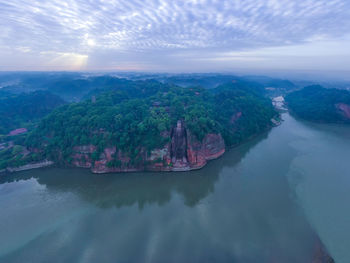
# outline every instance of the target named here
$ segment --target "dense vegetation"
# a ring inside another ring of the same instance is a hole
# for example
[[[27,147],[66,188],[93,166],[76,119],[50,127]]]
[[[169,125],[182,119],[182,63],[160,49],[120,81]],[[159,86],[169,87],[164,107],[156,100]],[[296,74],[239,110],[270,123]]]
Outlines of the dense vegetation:
[[[308,86],[301,90],[296,91],[289,94],[285,98],[287,103],[293,114],[304,119],[317,122],[341,123],[346,122],[350,122],[348,118],[339,109],[338,105],[341,103],[348,104],[350,105],[350,92],[345,90],[333,89],[327,89],[317,85],[312,86]]]
[[[207,89],[196,86],[182,87],[177,86],[170,81],[159,82],[148,78],[136,81],[108,76],[87,77],[71,74],[44,75],[40,74],[27,74],[20,76],[24,81],[17,85],[13,79],[4,79],[11,84],[0,90],[0,134],[3,138],[0,142],[0,170],[6,167],[20,165],[45,159],[49,159],[66,164],[71,161],[73,147],[81,145],[96,145],[98,150],[91,156],[96,161],[105,147],[115,146],[132,159],[133,163],[138,161],[139,152],[143,149],[150,151],[164,146],[170,139],[170,132],[178,120],[183,120],[188,130],[200,141],[209,133],[222,133],[227,146],[236,145],[245,139],[266,129],[271,125],[271,118],[277,116],[269,100],[264,97],[264,89],[258,84],[245,81],[232,80],[231,77],[210,77],[211,83],[229,80],[228,84],[222,85],[214,89]],[[9,131],[22,127],[29,128],[29,133],[15,136],[6,136]],[[47,90],[71,99],[75,96],[82,101],[67,104],[61,99]],[[40,90],[28,93],[18,92],[32,90],[36,88]]]
[[[19,94],[24,92],[28,93],[33,91],[42,90],[48,91],[63,98],[65,100],[71,102],[76,102],[88,97],[92,94],[97,94],[109,90],[126,90],[131,88],[134,92],[138,92],[141,97],[144,91],[151,93],[155,93],[156,88],[159,88],[159,82],[149,80],[145,81],[141,80],[134,81],[123,78],[119,78],[106,75],[100,76],[84,75],[76,73],[19,73],[6,76],[0,76],[0,85],[5,86],[0,90]]]
[[[119,73],[117,77],[110,75],[102,75],[96,76],[95,74],[83,73],[53,72],[18,72],[16,73],[0,73],[0,87],[4,90],[17,93],[30,92],[37,90],[47,90],[61,97],[66,101],[75,102],[79,101],[94,90],[100,91],[138,85],[148,85],[149,81],[153,79],[163,83],[167,83],[177,85],[183,87],[200,86],[207,89],[212,89],[229,82],[234,83],[237,88],[245,88],[259,90],[266,90],[272,95],[283,93],[297,87],[291,81],[260,76],[245,76],[241,77],[233,75],[213,74],[179,74],[175,75],[165,74],[153,74]]]
[[[61,105],[65,102],[61,98],[46,91],[37,91],[30,93],[14,94],[7,92],[2,91],[0,94],[0,135],[6,134],[10,131],[17,128],[30,126],[32,123],[46,115],[50,112],[56,107]]]
[[[23,144],[25,139],[23,135],[19,135],[14,141],[2,143],[0,145],[0,170],[4,169],[8,167],[16,167],[24,165],[33,162],[42,161],[45,157],[43,153],[37,153],[29,152]]]
[[[24,145],[26,137],[26,134],[22,134],[14,136],[8,136],[8,133],[12,130],[19,128],[28,128],[29,130],[34,129],[36,124],[40,121],[40,119],[49,113],[55,108],[65,103],[61,98],[46,91],[37,91],[30,93],[15,94],[1,90],[0,91],[0,170],[10,166],[18,166],[35,161],[41,160],[44,157],[42,153],[30,153]]]
[[[208,133],[221,133],[227,145],[234,145],[251,136],[265,129],[271,125],[271,120],[276,114],[270,100],[251,90],[239,89],[232,83],[223,85],[212,91],[197,87],[189,88],[182,88],[153,81],[147,81],[147,85],[140,86],[141,81],[122,89],[110,89],[106,91],[99,91],[95,99],[88,99],[82,102],[65,105],[55,110],[41,121],[40,125],[27,137],[27,145],[32,148],[45,149],[44,155],[51,159],[69,161],[74,146],[92,144],[97,146],[97,150],[93,157],[97,159],[101,151],[107,146],[116,146],[132,158],[136,158],[141,147],[149,151],[155,148],[161,147],[169,140],[169,136],[160,136],[170,130],[175,125],[177,120],[183,120],[188,129],[200,140]],[[237,120],[232,117],[239,113]]]
[[[179,75],[161,78],[162,81],[166,83],[170,83],[178,85],[182,87],[199,86],[203,87],[207,89],[212,89],[217,87],[226,83],[234,83],[236,87],[253,89],[259,89],[263,87],[259,83],[255,82],[248,81],[236,76],[231,75],[211,74],[182,74],[184,75]]]

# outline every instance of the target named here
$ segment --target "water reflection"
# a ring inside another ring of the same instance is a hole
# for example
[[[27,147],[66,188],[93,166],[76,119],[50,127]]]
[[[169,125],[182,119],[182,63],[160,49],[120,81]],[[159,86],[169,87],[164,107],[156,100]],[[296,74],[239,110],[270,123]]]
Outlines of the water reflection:
[[[84,200],[89,202],[101,208],[131,206],[137,204],[141,210],[147,204],[155,204],[162,206],[170,201],[173,193],[179,194],[183,197],[185,206],[193,207],[210,194],[214,192],[214,188],[215,184],[218,180],[221,170],[227,167],[233,167],[258,143],[267,138],[267,133],[256,138],[248,143],[230,151],[220,159],[212,161],[204,168],[200,170],[188,172],[154,173],[140,173],[102,174],[93,174],[86,170],[82,169],[64,169],[52,168],[28,171],[15,174],[8,174],[0,179],[0,184],[7,182],[7,183],[35,178],[40,185],[45,185],[48,190],[56,191],[71,192],[76,194]]]
[[[0,232],[5,233],[0,239],[0,262],[22,262],[30,259],[34,262],[48,262],[53,258],[65,262],[226,262],[262,263],[281,262],[287,263],[302,262],[311,262],[314,245],[316,238],[302,211],[291,195],[293,191],[285,175],[299,152],[289,145],[296,139],[290,131],[295,130],[296,124],[289,120],[283,125],[260,137],[229,152],[218,160],[211,162],[204,169],[187,173],[145,173],[94,175],[85,170],[54,169],[38,170],[8,176],[2,179],[2,190],[14,191],[12,195],[0,195],[0,204],[6,204],[4,211],[0,216]],[[1,224],[5,219],[9,223],[5,226]],[[21,186],[26,190],[21,193]]]
[[[299,136],[290,144],[299,154],[291,164],[287,177],[295,192],[298,202],[303,209],[307,219],[318,234],[322,242],[336,262],[349,262],[350,254],[349,248],[350,240],[350,212],[348,204],[350,200],[350,194],[349,190],[350,182],[349,172],[350,168],[349,158],[350,154],[350,126],[337,124],[318,124],[292,119],[289,123],[295,122],[293,132]]]

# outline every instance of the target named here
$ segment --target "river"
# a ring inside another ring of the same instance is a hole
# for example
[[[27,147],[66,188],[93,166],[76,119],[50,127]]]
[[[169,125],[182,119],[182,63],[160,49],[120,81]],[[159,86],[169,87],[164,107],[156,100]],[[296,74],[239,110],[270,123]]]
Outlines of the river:
[[[350,160],[350,126],[312,124],[296,120],[285,112],[283,123],[269,132],[228,152],[221,158],[211,162],[202,170],[180,173],[141,173],[96,175],[82,169],[65,169],[47,168],[0,176],[0,262],[180,262],[311,262],[315,251],[315,244],[319,238],[336,262],[345,263],[350,261]]]

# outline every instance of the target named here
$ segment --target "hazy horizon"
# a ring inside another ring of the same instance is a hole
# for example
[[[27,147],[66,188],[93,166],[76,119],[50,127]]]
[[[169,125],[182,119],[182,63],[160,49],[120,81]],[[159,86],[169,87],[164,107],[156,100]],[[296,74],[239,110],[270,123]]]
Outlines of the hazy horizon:
[[[240,77],[254,76],[267,77],[281,79],[285,79],[297,81],[309,81],[321,84],[328,81],[336,83],[348,83],[350,80],[350,72],[346,71],[324,71],[302,70],[297,71],[295,70],[269,70],[239,69],[232,71],[199,71],[195,72],[187,71],[189,72],[173,71],[132,71],[110,70],[38,70],[20,70],[4,71],[0,70],[0,75],[17,74],[38,74],[42,73],[53,74],[87,74],[92,76],[97,75],[109,75],[123,78],[129,75],[151,75],[161,75],[170,76],[191,75],[228,75]]]
[[[321,0],[297,1],[276,0],[262,1],[255,0],[217,1],[211,0],[175,1],[165,0],[137,1],[83,1],[79,0],[59,1],[42,1],[38,2],[14,0],[15,1],[0,3],[0,26],[2,33],[0,40],[0,71],[100,71],[163,73],[200,73],[213,72],[217,73],[266,74],[303,73],[314,72],[331,77],[340,77],[349,79],[350,65],[350,2]]]

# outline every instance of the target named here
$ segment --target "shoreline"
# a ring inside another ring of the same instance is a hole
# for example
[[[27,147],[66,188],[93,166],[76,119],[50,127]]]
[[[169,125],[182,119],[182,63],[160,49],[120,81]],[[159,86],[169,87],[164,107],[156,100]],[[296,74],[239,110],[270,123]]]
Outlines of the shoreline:
[[[54,161],[44,160],[43,161],[35,163],[27,164],[22,166],[16,167],[8,167],[4,169],[0,170],[0,173],[7,173],[5,172],[13,173],[22,171],[26,171],[29,170],[42,168],[52,166],[54,165]]]
[[[226,152],[238,147],[241,145],[246,143],[261,135],[270,131],[274,128],[280,126],[283,122],[282,118],[278,123],[272,122],[271,126],[256,134],[252,135],[241,142],[237,144],[231,146],[227,146],[221,151],[215,155],[206,158],[205,162],[200,165],[189,166],[183,167],[150,167],[145,166],[141,168],[132,167],[128,168],[112,168],[106,171],[99,171],[91,167],[73,166],[57,166],[55,162],[49,160],[45,160],[35,163],[27,164],[22,166],[16,167],[8,167],[4,169],[0,170],[0,175],[6,173],[10,174],[18,172],[49,167],[53,167],[54,166],[62,168],[78,168],[90,170],[89,171],[94,174],[104,174],[123,173],[146,172],[167,172],[165,173],[174,172],[188,172],[202,169],[211,161],[221,158]]]
[[[245,140],[240,143],[226,148],[218,154],[207,159],[205,163],[201,165],[195,166],[189,166],[185,168],[181,167],[154,167],[132,168],[118,168],[114,170],[103,172],[99,171],[95,171],[92,169],[87,167],[71,166],[57,166],[54,162],[49,160],[45,160],[40,162],[28,164],[22,166],[16,167],[8,167],[4,169],[0,170],[0,174],[12,174],[18,172],[31,170],[50,167],[55,167],[73,169],[80,169],[89,170],[93,174],[103,174],[124,173],[147,172],[167,173],[176,172],[188,172],[193,171],[200,170],[206,167],[209,162],[214,161],[221,158],[225,153],[234,149],[268,132],[273,128],[280,125],[270,127],[259,133],[251,136]]]

